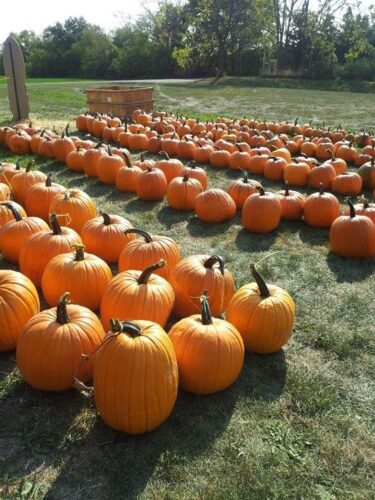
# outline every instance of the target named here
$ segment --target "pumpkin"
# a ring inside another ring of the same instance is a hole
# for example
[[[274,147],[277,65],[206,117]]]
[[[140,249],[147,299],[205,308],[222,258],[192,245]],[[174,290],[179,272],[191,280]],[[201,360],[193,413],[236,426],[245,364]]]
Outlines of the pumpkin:
[[[333,179],[337,176],[336,171],[334,167],[329,162],[325,162],[319,166],[315,166],[310,172],[308,184],[311,188],[320,189],[321,184],[324,189],[330,189]]]
[[[176,298],[175,302],[174,313],[177,317],[184,317],[199,313],[200,309],[199,299],[203,292],[207,291],[209,299],[210,308],[214,316],[218,316],[224,312],[234,292],[234,280],[232,275],[225,267],[223,259],[217,255],[193,255],[183,259],[171,270],[170,277],[170,282],[174,289]]]
[[[196,179],[201,183],[203,190],[207,189],[208,180],[207,179],[207,175],[206,171],[202,168],[196,165],[196,163],[193,159],[186,167],[185,166],[182,172],[182,175],[188,174],[190,178],[192,178]]]
[[[76,118],[76,126],[78,131],[83,132],[87,132],[87,118],[88,112],[86,112],[86,113],[78,115]]]
[[[302,219],[304,206],[306,200],[305,196],[297,191],[289,190],[289,184],[285,182],[285,188],[283,191],[279,191],[277,194],[281,207],[281,218],[286,220],[295,221]]]
[[[234,294],[228,306],[226,316],[227,320],[237,328],[243,338],[246,349],[252,352],[260,354],[269,354],[278,351],[288,340],[291,334],[295,317],[295,304],[288,292],[276,285],[267,285],[253,264],[250,268],[256,283],[250,283],[243,286]]]
[[[240,170],[243,169],[245,170],[249,168],[250,161],[251,159],[250,154],[246,151],[243,150],[242,147],[237,144],[236,144],[238,151],[233,152],[231,155],[229,159],[229,168],[236,170]]]
[[[46,182],[47,176],[43,173],[37,170],[31,170],[35,164],[33,160],[29,162],[24,171],[21,171],[12,177],[11,181],[11,185],[17,202],[21,204],[21,205],[25,205],[26,196],[30,188],[35,184],[41,182]]]
[[[126,166],[121,167],[116,177],[115,185],[117,189],[123,192],[136,192],[137,190],[140,175],[142,171],[139,167],[131,163],[129,157],[126,154],[125,157]]]
[[[196,197],[203,191],[202,185],[197,179],[189,178],[189,174],[186,174],[182,177],[176,177],[172,179],[167,188],[167,199],[168,203],[172,209],[185,211],[194,210],[195,208]]]
[[[96,408],[105,423],[116,430],[126,432],[130,434],[140,434],[151,431],[157,427],[166,420],[172,411],[177,397],[178,383],[178,369],[173,346],[167,334],[158,324],[148,321],[137,320],[132,322],[126,321],[122,322],[116,321],[112,323],[112,331],[96,354],[94,373],[94,391]]]
[[[85,156],[87,150],[77,145],[76,149],[69,152],[66,158],[66,164],[69,170],[77,172],[84,172],[84,154]]]
[[[341,194],[345,196],[352,196],[357,195],[362,191],[363,182],[361,176],[354,172],[344,172],[338,175],[333,180],[331,186],[332,191],[336,193]]]
[[[195,143],[191,140],[188,139],[187,136],[183,136],[177,146],[177,155],[181,158],[189,160],[193,160],[195,155],[195,152],[197,147]]]
[[[155,270],[155,273],[169,280],[169,275],[171,270],[180,260],[180,249],[173,239],[165,236],[152,235],[140,229],[127,229],[124,234],[134,238],[134,234],[141,236],[132,240],[124,246],[119,258],[119,271],[132,270],[142,270],[160,260],[163,260],[167,263],[159,269]]]
[[[352,143],[348,143],[350,144],[343,144],[337,148],[336,152],[336,156],[343,159],[344,160],[348,163],[355,163],[358,154],[355,148],[353,146],[352,148]]]
[[[336,175],[340,174],[347,171],[347,164],[345,160],[344,159],[335,157],[335,155],[330,150],[329,154],[330,153],[331,158],[327,160],[326,161],[325,163],[330,165],[335,169]]]
[[[96,146],[92,148],[85,151],[83,155],[82,164],[83,169],[87,176],[92,177],[97,177],[97,163],[99,159],[103,154],[102,144],[100,141]]]
[[[366,216],[371,219],[374,223],[375,225],[375,203],[371,203],[365,198],[362,199],[362,204],[358,204],[354,205],[354,207],[356,215],[361,215]],[[346,215],[350,214],[350,207],[349,208],[348,206]]]
[[[155,163],[155,167],[161,170],[165,175],[168,185],[172,179],[176,177],[180,177],[184,168],[183,164],[180,160],[176,159],[171,159],[167,153],[162,151],[158,154],[164,158],[159,160]]]
[[[114,184],[116,180],[116,177],[119,171],[125,164],[124,159],[119,155],[112,153],[112,149],[108,145],[107,153],[102,154],[98,159],[96,163],[96,167],[97,175],[100,181],[106,184]]]
[[[23,155],[27,154],[31,152],[31,147],[30,145],[31,141],[31,137],[26,133],[22,131],[18,130],[15,134],[12,134],[9,140],[8,145],[9,148],[13,154]]]
[[[38,154],[43,157],[51,158],[51,159],[55,157],[54,144],[56,139],[54,139],[50,137],[45,135],[42,139],[39,144],[39,149]]]
[[[227,190],[228,194],[232,197],[236,205],[236,209],[242,209],[245,202],[248,196],[257,192],[257,188],[261,184],[257,181],[249,179],[247,172],[244,172],[243,177],[240,179],[231,182]]]
[[[373,157],[370,162],[368,162],[364,164],[359,168],[358,173],[361,177],[363,182],[363,187],[366,189],[371,190],[375,189],[375,158]]]
[[[242,225],[248,230],[257,233],[264,233],[272,231],[279,225],[281,217],[281,206],[278,197],[269,192],[265,192],[262,186],[256,188],[260,191],[251,195],[245,201],[242,212]]]
[[[112,278],[112,272],[106,262],[93,254],[85,253],[83,245],[73,245],[75,251],[58,255],[49,261],[43,273],[41,284],[42,291],[46,301],[51,306],[56,306],[60,298],[65,291],[69,290],[71,299],[75,303],[93,310],[99,309],[102,296],[105,288]]]
[[[68,218],[67,225],[78,233],[80,233],[85,224],[96,216],[96,209],[95,204],[91,197],[81,190],[73,188],[74,189],[65,190],[58,192],[53,198],[49,207],[49,213],[55,213],[63,215]]]
[[[50,205],[51,201],[55,196],[58,193],[65,190],[64,186],[56,183],[52,183],[52,174],[49,174],[45,182],[35,183],[26,194],[25,201],[25,207],[29,216],[36,216],[48,222],[49,221]]]
[[[76,149],[75,145],[72,139],[66,135],[64,131],[59,139],[54,140],[53,145],[54,156],[57,161],[62,163],[66,163],[66,161],[68,154]]]
[[[208,222],[223,222],[232,219],[236,213],[236,205],[233,199],[228,193],[221,189],[214,188],[204,191],[196,197],[196,201],[195,210],[198,217],[201,221]]]
[[[9,185],[10,182],[11,184],[11,179],[17,174],[21,172],[20,163],[21,163],[20,159],[18,159],[15,164],[11,163],[4,163],[0,162],[0,182]]]
[[[13,213],[9,207],[9,205],[11,205],[19,212],[22,217],[26,217],[26,213],[22,206],[13,201],[7,200],[9,201],[0,201],[0,228],[8,222],[14,219]]]
[[[42,230],[48,230],[49,228],[46,222],[36,217],[24,217],[21,210],[19,212],[17,205],[10,203],[4,203],[4,206],[9,209],[14,219],[11,219],[0,228],[0,249],[4,257],[9,261],[17,263],[19,262],[19,256],[22,248],[30,236]]]
[[[58,254],[69,252],[72,245],[78,244],[82,244],[80,236],[73,230],[69,228],[60,226],[57,219],[56,214],[50,214],[50,221],[52,230],[42,230],[30,236],[22,247],[19,257],[19,263],[21,272],[30,278],[36,286],[40,286],[44,269],[50,260]]]
[[[36,289],[32,282],[25,276],[18,272],[11,270],[0,270],[0,352],[12,350],[16,347],[17,341],[22,329],[27,321],[40,311],[40,307],[39,297]]]
[[[225,168],[229,166],[229,162],[231,155],[229,151],[217,149],[217,146],[215,146],[215,150],[211,153],[209,160],[210,163],[212,167],[217,168]]]
[[[173,156],[177,156],[178,154],[178,146],[180,141],[179,140],[176,133],[172,133],[172,135],[163,136],[161,142],[161,151],[165,151],[168,155]]]
[[[56,308],[45,310],[32,317],[25,325],[19,337],[17,345],[17,364],[22,376],[27,383],[36,389],[47,391],[63,391],[71,389],[74,384],[74,379],[78,374],[81,380],[86,381],[92,378],[94,361],[93,355],[82,364],[82,356],[86,353],[91,352],[99,347],[104,337],[104,331],[100,322],[96,315],[88,309],[78,305],[68,304],[68,293],[64,293],[60,299]]]
[[[283,178],[284,172],[287,162],[284,158],[280,157],[271,156],[266,160],[264,167],[264,176],[268,179],[275,181],[281,181]]]
[[[198,145],[195,150],[194,153],[194,160],[191,160],[201,164],[206,164],[210,162],[210,157],[212,153],[214,150],[213,146],[210,144],[203,144],[202,145],[200,141],[197,142]]]
[[[147,150],[148,146],[148,142],[149,140],[146,134],[138,132],[136,133],[131,135],[128,140],[128,147],[133,150]]]
[[[8,184],[2,183],[0,183],[0,201],[7,201],[11,199],[12,190],[11,189]]]
[[[165,174],[160,170],[147,165],[147,169],[140,174],[137,189],[137,194],[138,198],[148,201],[158,201],[164,198],[167,192],[167,180]]]
[[[284,181],[288,182],[290,185],[299,186],[305,186],[308,182],[310,174],[310,167],[306,162],[302,162],[294,160],[294,161],[287,164],[284,170]]]
[[[96,255],[108,263],[113,263],[117,262],[122,251],[126,244],[136,238],[132,233],[126,234],[125,231],[133,227],[131,223],[123,217],[116,215],[102,212],[101,215],[86,222],[81,231],[81,237],[87,251]]]
[[[234,383],[242,369],[244,358],[244,346],[242,338],[237,329],[230,323],[222,319],[212,318],[207,295],[201,295],[201,314],[185,318],[174,324],[169,333],[176,355],[179,373],[179,384],[182,389],[199,395],[211,394],[225,389]]]
[[[165,261],[161,260],[157,263],[147,267],[143,271],[135,270],[129,270],[118,273],[105,288],[101,302],[100,308],[102,324],[107,331],[110,327],[110,319],[114,317],[122,317],[125,313],[127,318],[134,320],[140,319],[152,321],[164,327],[165,326],[173,308],[175,298],[173,289],[169,283],[162,277],[154,273],[165,266]]]
[[[248,171],[254,174],[263,175],[264,173],[265,166],[267,162],[269,159],[269,155],[265,154],[258,153],[251,158],[248,165]]]
[[[307,224],[314,227],[328,229],[336,218],[340,216],[340,205],[338,199],[332,193],[325,193],[322,184],[318,193],[314,193],[307,198],[304,205],[304,219]]]
[[[362,215],[357,215],[352,203],[349,199],[350,214],[341,216],[336,219],[331,226],[329,237],[331,251],[339,256],[347,258],[366,258],[375,256],[375,225],[369,217]]]

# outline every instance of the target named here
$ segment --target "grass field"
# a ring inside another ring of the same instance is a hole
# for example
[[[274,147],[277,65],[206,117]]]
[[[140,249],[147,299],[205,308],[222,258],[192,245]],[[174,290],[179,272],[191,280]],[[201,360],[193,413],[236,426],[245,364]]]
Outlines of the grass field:
[[[175,410],[167,422],[150,435],[132,437],[112,431],[103,424],[95,412],[93,403],[73,391],[62,394],[45,394],[32,389],[23,383],[15,366],[15,353],[0,354],[0,498],[96,499],[129,498],[302,499],[373,499],[375,455],[373,446],[375,394],[374,260],[348,261],[332,255],[328,248],[328,231],[308,228],[304,223],[282,223],[275,232],[265,235],[250,234],[241,228],[240,215],[228,223],[209,225],[199,222],[194,215],[172,211],[165,203],[145,203],[81,175],[68,172],[62,165],[37,159],[37,165],[45,172],[53,172],[56,183],[82,188],[95,199],[99,209],[123,215],[135,225],[156,234],[167,234],[179,242],[184,256],[195,253],[222,254],[239,287],[250,280],[249,264],[277,251],[258,266],[266,279],[288,290],[297,304],[297,316],[293,336],[285,349],[271,356],[247,355],[241,377],[230,389],[210,397],[199,397],[180,392]],[[227,115],[310,120],[359,129],[373,126],[374,95],[306,90],[274,89],[196,83],[192,84],[156,84],[156,107],[202,116]],[[30,95],[33,119],[61,126],[85,109],[84,84],[31,86]],[[211,186],[224,187],[237,175],[233,172],[219,172],[207,167]],[[0,122],[8,120],[4,89],[0,89]],[[281,186],[261,179],[268,189],[278,190]],[[12,159],[5,150],[0,150],[0,162]],[[1,269],[10,265],[0,260]]]

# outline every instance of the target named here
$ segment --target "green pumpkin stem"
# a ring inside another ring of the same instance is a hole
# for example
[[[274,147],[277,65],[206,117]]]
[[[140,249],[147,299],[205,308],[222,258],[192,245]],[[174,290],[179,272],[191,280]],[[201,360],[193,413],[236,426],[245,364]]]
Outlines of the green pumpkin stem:
[[[260,294],[263,298],[267,298],[271,295],[266,283],[263,278],[260,274],[256,269],[254,264],[251,264],[250,269],[251,267],[251,272],[258,286]]]
[[[143,270],[137,281],[139,285],[147,284],[149,278],[153,272],[165,266],[166,262],[165,260],[161,259],[160,261],[150,266]]]
[[[150,234],[145,231],[139,229],[131,228],[133,229],[129,229],[125,230],[124,234],[126,235],[129,234],[137,234],[143,237],[147,243],[151,243],[153,240]]]
[[[70,301],[69,302],[68,298],[70,294],[69,292],[65,292],[60,298],[56,309],[57,309],[56,314],[56,322],[63,325],[69,323],[71,320],[67,309],[67,305]]]
[[[201,303],[201,321],[203,325],[210,325],[213,323],[212,318],[211,312],[209,307],[208,296],[207,291],[204,291],[200,299]]]
[[[4,205],[10,210],[16,222],[21,221],[23,220],[23,218],[18,209],[11,203],[5,203]]]
[[[50,213],[50,225],[53,231],[53,234],[56,235],[60,235],[62,234],[61,227],[58,221],[56,214],[52,213],[51,215]]]
[[[204,267],[207,268],[212,268],[215,263],[217,263],[219,264],[219,268],[222,275],[224,274],[224,261],[222,257],[218,255],[214,255],[212,256],[204,262]]]

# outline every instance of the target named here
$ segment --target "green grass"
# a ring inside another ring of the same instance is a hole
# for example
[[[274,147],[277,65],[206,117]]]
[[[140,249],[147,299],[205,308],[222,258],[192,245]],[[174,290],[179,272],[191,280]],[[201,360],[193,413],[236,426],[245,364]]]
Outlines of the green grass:
[[[199,397],[180,392],[174,412],[166,423],[149,435],[133,437],[115,432],[105,426],[95,412],[93,402],[73,392],[54,395],[33,390],[22,381],[16,368],[14,353],[0,354],[0,498],[223,498],[264,498],[371,499],[373,495],[375,453],[373,446],[375,389],[373,376],[375,367],[374,320],[374,260],[348,261],[332,255],[328,248],[328,231],[309,228],[303,223],[282,223],[275,232],[264,235],[250,234],[242,229],[239,215],[227,223],[210,225],[199,222],[194,215],[172,211],[165,203],[146,203],[81,175],[69,172],[61,165],[37,160],[37,165],[45,172],[53,172],[55,180],[67,186],[78,186],[93,196],[99,209],[124,215],[135,225],[156,234],[166,234],[179,241],[184,256],[195,253],[223,254],[227,267],[234,273],[237,287],[250,281],[249,264],[276,252],[258,266],[267,280],[286,288],[296,301],[297,313],[294,333],[286,348],[271,356],[247,355],[239,380],[227,391],[208,397]],[[250,115],[245,88],[197,86],[157,85],[157,106],[165,107],[174,100],[187,112],[202,113],[204,104],[207,114],[224,113],[225,109],[217,110],[214,103],[219,99],[235,116]],[[55,90],[35,88],[32,92],[33,115],[59,124],[72,118],[86,106],[79,86],[69,89],[62,87]],[[208,169],[211,186],[225,187],[237,173]],[[268,90],[267,118],[279,108],[283,91]],[[319,121],[330,122],[323,110],[329,101],[325,92],[307,91],[320,105]],[[351,119],[359,129],[363,122],[354,122],[346,108],[337,105],[334,119],[345,124]],[[297,114],[285,104],[285,119]],[[241,95],[236,102],[228,100],[235,90]],[[277,190],[281,186],[264,181],[265,187]],[[3,150],[0,160],[15,159]],[[352,95],[352,100],[364,97],[371,100],[373,96]],[[0,260],[1,269],[10,265]],[[366,117],[364,100],[362,112]]]

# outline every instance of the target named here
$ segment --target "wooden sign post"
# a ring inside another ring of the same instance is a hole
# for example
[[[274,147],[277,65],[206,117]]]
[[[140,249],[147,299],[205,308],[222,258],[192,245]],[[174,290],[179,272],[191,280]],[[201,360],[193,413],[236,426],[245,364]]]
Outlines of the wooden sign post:
[[[13,115],[13,120],[17,122],[29,118],[29,108],[28,99],[25,82],[26,78],[25,64],[21,49],[16,39],[11,36],[10,35],[4,43],[3,56],[3,60],[5,75],[7,79],[9,101],[11,111]]]

